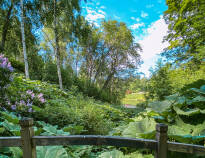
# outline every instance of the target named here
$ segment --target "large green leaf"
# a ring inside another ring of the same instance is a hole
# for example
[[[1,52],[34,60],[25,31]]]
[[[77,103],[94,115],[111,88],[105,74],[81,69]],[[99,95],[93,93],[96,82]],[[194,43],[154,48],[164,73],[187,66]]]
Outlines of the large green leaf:
[[[5,155],[1,155],[1,157],[0,158],[11,158]]]
[[[7,121],[12,123],[17,124],[19,123],[19,118],[15,115],[12,113],[5,112],[1,112],[1,117],[2,117],[7,120]]]
[[[153,158],[153,155],[149,154],[150,155],[144,155],[138,152],[135,152],[128,155],[124,155],[123,152],[122,152],[118,150],[111,150],[113,151],[105,152],[101,153],[98,158]]]
[[[201,114],[199,113],[204,114],[205,114],[205,110],[200,110],[199,108],[191,109],[187,108],[186,110],[182,110],[179,108],[175,106],[173,106],[173,108],[176,112],[178,115],[193,116],[191,115]]]
[[[180,118],[178,118],[175,125],[169,126],[168,134],[170,138],[175,139],[177,141],[187,143],[197,143],[205,139],[205,120],[204,123],[196,125],[192,125],[184,123]]]
[[[126,158],[153,158],[155,157],[151,154],[145,154],[147,155],[142,154],[139,152],[136,152],[132,153],[128,155],[126,155]]]
[[[173,103],[174,102],[167,100],[163,100],[165,101],[155,101],[148,104],[148,109],[146,110],[151,111],[153,111],[160,114],[164,112],[165,112],[170,109],[170,107]]]
[[[99,155],[99,158],[125,158],[124,154],[120,151],[118,150],[111,150],[113,151],[105,152]]]
[[[122,136],[125,137],[144,138],[145,138],[149,139],[154,138],[155,134],[155,129],[156,123],[153,118],[149,119],[148,117],[144,118],[143,120],[135,122],[130,122],[127,128],[122,132]]]
[[[173,106],[173,108],[176,112],[178,115],[182,115],[191,116],[197,114],[201,113],[200,112],[200,109],[197,108],[193,109],[188,109],[187,107],[186,111],[182,110],[179,108],[175,106]]]
[[[12,153],[12,158],[22,158],[23,154],[22,150],[18,147],[10,147],[9,149]]]
[[[69,132],[65,132],[62,130],[58,130],[58,128],[57,130],[58,126],[53,126],[49,124],[45,124],[47,123],[41,121],[37,121],[39,125],[41,125],[44,132],[40,134],[42,135],[46,135],[44,136],[51,135],[67,135],[71,134]]]
[[[5,121],[0,123],[0,126],[3,126],[6,130],[10,131],[13,135],[20,136],[20,126],[7,121],[6,119]]]
[[[77,134],[76,135],[80,134],[84,131],[86,130],[82,129],[85,127],[82,126],[74,125],[70,125],[65,127],[64,126],[63,131],[66,132],[73,134]]]
[[[204,85],[200,87],[200,89],[195,88],[191,88],[191,90],[200,94],[201,94],[205,95],[205,85]]]
[[[198,96],[193,99],[192,98],[192,102],[205,102],[205,97],[201,96]]]
[[[65,149],[61,146],[39,146],[41,147],[37,147],[37,158],[68,158],[68,155]]]
[[[19,147],[3,147],[5,148],[0,148],[0,158],[7,158],[5,157],[7,156],[3,157],[5,156],[3,154],[7,155],[11,155],[12,157],[13,158],[22,158],[22,154],[23,156],[22,151]]]

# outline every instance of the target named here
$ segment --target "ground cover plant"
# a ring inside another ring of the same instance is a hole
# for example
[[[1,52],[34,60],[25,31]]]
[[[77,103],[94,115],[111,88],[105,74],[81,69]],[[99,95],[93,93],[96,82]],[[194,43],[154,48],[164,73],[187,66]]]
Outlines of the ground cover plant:
[[[128,9],[133,13],[127,18],[109,14],[106,10],[117,11],[100,5],[103,1],[98,2],[74,0],[6,0],[0,2],[0,136],[20,136],[19,120],[26,116],[34,119],[34,125],[35,135],[48,135],[52,136],[65,135],[103,135],[151,139],[155,139],[155,124],[160,123],[168,124],[168,141],[195,144],[205,146],[205,31],[205,5],[204,0],[165,0],[149,1],[137,2],[137,0],[122,2],[123,10]],[[140,150],[122,147],[121,148],[106,146],[53,146],[49,147],[37,147],[37,158],[137,158],[154,158],[154,152],[149,150]],[[0,148],[0,158],[22,158],[22,148],[7,147],[9,148]],[[140,72],[139,67],[143,64],[142,57],[150,66],[155,59],[154,54],[158,53],[156,65],[151,68],[149,72]],[[174,152],[169,152],[168,158],[204,158],[200,155],[191,155]],[[167,33],[163,38],[165,46],[162,52],[162,43],[157,40],[167,29]],[[145,5],[134,10],[126,6],[137,6]],[[132,109],[126,108],[125,104],[134,105]],[[165,10],[163,14],[161,8],[166,1]],[[120,0],[115,5],[109,5],[113,7],[120,5]],[[151,14],[145,13],[152,10]],[[134,3],[138,5],[128,5]],[[98,20],[93,22],[91,19]]]

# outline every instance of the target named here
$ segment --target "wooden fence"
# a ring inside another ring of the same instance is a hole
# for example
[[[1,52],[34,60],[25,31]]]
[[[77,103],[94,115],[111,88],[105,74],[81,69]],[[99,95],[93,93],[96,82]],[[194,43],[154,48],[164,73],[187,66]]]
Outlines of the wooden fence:
[[[167,141],[167,134],[168,126],[163,124],[156,124],[156,140],[142,139],[127,138],[121,137],[107,136],[85,135],[81,135],[59,136],[34,136],[33,119],[25,118],[20,121],[21,129],[21,137],[0,137],[0,147],[22,147],[23,151],[23,158],[36,158],[36,146],[44,146],[65,145],[63,146],[70,145],[100,145],[111,146],[122,147],[143,148],[150,149],[156,151],[155,158],[167,158],[167,150],[172,151],[181,152],[200,155],[205,155],[205,147],[203,146],[196,145],[171,142]]]

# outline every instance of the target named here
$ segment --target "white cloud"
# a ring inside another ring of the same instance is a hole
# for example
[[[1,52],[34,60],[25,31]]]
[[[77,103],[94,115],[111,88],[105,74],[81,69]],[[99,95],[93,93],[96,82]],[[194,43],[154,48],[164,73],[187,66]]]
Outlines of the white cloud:
[[[143,51],[141,54],[142,59],[144,62],[144,63],[140,69],[140,71],[144,72],[147,75],[149,75],[149,71],[148,71],[151,66],[154,66],[158,58],[158,54],[162,52],[164,48],[168,46],[168,42],[162,43],[163,39],[164,36],[167,35],[168,27],[164,20],[162,16],[161,15],[160,19],[151,24],[149,28],[147,28],[146,33],[146,34],[142,40],[137,41],[141,46],[143,50]]]
[[[101,6],[100,8],[105,9],[106,7],[105,6]]]
[[[86,8],[87,14],[85,18],[87,20],[91,23],[92,23],[98,27],[99,27],[99,24],[100,20],[105,18],[106,13],[102,10],[98,9],[100,10],[97,10],[97,11],[89,7]]]
[[[100,10],[98,10],[98,12],[104,15],[106,14],[104,11]]]
[[[130,28],[134,30],[140,28],[138,27],[144,26],[144,23],[137,23],[130,26]]]
[[[140,18],[131,17],[132,20],[136,20],[138,23],[140,20]]]
[[[138,18],[134,19],[138,22],[140,21],[140,18]]]
[[[142,11],[141,13],[141,17],[144,18],[148,16],[148,14]]]

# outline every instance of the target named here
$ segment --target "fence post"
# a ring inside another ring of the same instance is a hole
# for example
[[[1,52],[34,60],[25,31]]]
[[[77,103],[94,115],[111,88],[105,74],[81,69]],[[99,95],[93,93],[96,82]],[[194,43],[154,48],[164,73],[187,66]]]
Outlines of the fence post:
[[[33,119],[29,118],[22,118],[24,119],[20,120],[21,130],[21,135],[23,151],[23,158],[36,158],[36,148],[32,143],[32,139],[31,139],[34,135],[34,130],[32,126],[33,126]]]
[[[160,123],[156,125],[156,139],[158,143],[157,146],[157,150],[155,156],[155,158],[167,158],[167,134],[168,126],[164,124]]]

